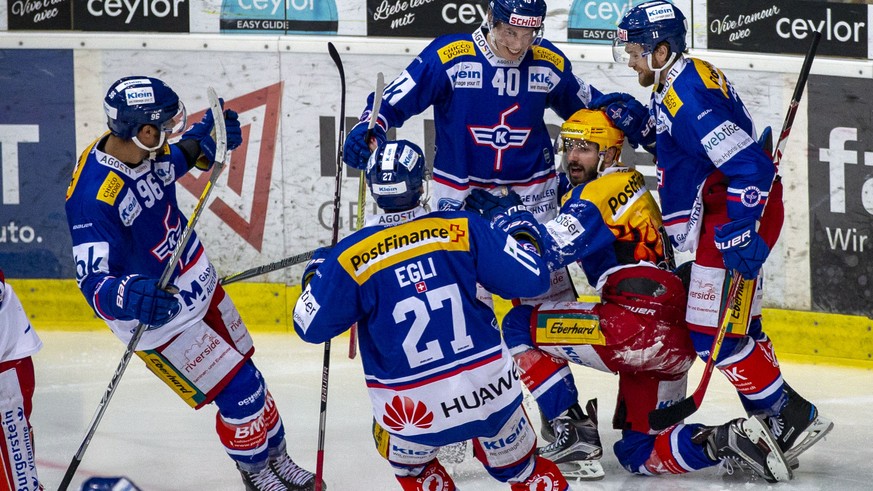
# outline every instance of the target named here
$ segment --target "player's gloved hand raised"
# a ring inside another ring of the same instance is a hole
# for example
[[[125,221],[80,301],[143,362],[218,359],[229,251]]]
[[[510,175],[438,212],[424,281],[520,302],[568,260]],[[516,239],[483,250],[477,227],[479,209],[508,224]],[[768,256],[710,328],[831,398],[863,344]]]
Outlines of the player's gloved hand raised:
[[[768,256],[770,251],[768,246],[755,230],[756,221],[753,217],[736,220],[715,227],[715,245],[721,251],[725,265],[730,270],[736,270],[745,279],[755,279]]]
[[[363,170],[367,167],[368,160],[372,152],[368,141],[365,141],[368,129],[368,118],[363,119],[350,130],[343,145],[343,161],[352,168]],[[385,130],[379,124],[375,124],[370,134],[370,140],[375,139],[377,144],[381,144],[388,140]]]
[[[103,297],[101,306],[117,319],[122,320],[137,320],[146,325],[149,330],[163,326],[174,318],[181,310],[181,304],[176,296],[167,291],[158,289],[158,279],[136,274],[117,278],[109,283],[108,287],[102,287],[98,299]],[[175,286],[168,285],[168,290],[178,290]]]
[[[624,132],[629,143],[635,148],[641,144],[648,149],[654,144],[656,135],[654,120],[650,116],[648,108],[629,94],[623,93],[610,93],[591,100],[590,108],[602,108],[615,125]]]
[[[215,163],[216,143],[214,139],[214,119],[211,111],[207,110],[200,122],[196,123],[187,131],[183,135],[181,140],[196,140],[199,144],[202,155],[195,164],[198,169],[207,170]],[[233,150],[240,146],[242,142],[242,133],[238,115],[235,111],[228,109],[224,111],[227,140],[227,150]],[[223,99],[219,99],[222,109],[224,104]]]
[[[330,247],[322,247],[315,250],[310,260],[305,267],[301,282],[302,288],[305,289],[309,282],[316,273],[316,271],[320,265],[324,262],[330,251]]]

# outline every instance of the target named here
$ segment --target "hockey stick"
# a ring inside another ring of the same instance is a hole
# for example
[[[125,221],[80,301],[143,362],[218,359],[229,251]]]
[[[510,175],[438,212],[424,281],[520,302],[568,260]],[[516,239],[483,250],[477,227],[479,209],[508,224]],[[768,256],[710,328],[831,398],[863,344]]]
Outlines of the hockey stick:
[[[382,95],[385,88],[384,76],[382,72],[378,72],[376,86],[374,94],[374,101],[369,120],[368,127],[365,137],[365,141],[369,146],[372,130],[377,123],[379,113],[382,101]],[[361,170],[359,178],[358,203],[356,229],[358,230],[363,229],[366,203],[366,194],[367,188],[365,176],[365,171]],[[350,359],[355,359],[357,352],[357,322],[350,329],[349,351],[348,355]]]
[[[344,126],[346,93],[346,85],[343,65],[338,52],[332,42],[328,42],[328,51],[338,70],[341,84],[341,100],[339,118],[339,131],[337,144],[335,193],[334,200],[334,219],[332,229],[332,246],[337,245],[339,234],[339,215],[342,181],[342,150],[345,134]],[[320,409],[315,486],[315,491],[322,491],[322,487],[324,471],[324,446],[328,391],[331,341],[328,339],[324,344],[324,351],[321,390]]]
[[[201,214],[209,195],[226,164],[227,158],[227,139],[222,108],[218,98],[213,88],[209,87],[207,91],[210,107],[214,122],[215,139],[216,145],[215,160],[210,178],[203,190],[199,199],[174,250],[157,284],[160,289],[170,291],[167,287],[183,252],[190,238],[195,225]],[[126,369],[138,343],[147,327],[140,322],[135,329],[121,360],[96,410],[84,439],[69,465],[57,490],[66,491],[101,420],[115,391]]]
[[[315,250],[305,252],[268,264],[260,266],[236,273],[225,276],[219,279],[219,284],[226,285],[279,270],[307,261],[311,258]]]
[[[695,412],[701,405],[717,358],[726,333],[733,325],[730,314],[742,285],[746,287],[745,295],[749,296],[753,295],[757,280],[744,281],[737,272],[733,270],[724,314],[712,345],[700,383],[692,395],[673,405],[652,410],[649,414],[649,423],[653,430],[660,431],[681,421]],[[811,45],[805,57],[786,116],[773,158],[774,165],[778,167],[784,149],[802,96],[821,37],[821,32],[814,32]]]

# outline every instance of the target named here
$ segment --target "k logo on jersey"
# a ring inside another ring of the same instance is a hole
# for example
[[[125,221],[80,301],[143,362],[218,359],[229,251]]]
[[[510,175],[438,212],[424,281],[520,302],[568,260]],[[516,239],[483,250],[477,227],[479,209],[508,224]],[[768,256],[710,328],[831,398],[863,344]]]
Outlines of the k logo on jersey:
[[[152,254],[161,262],[171,256],[176,247],[182,233],[182,228],[181,219],[176,215],[175,222],[173,224],[172,209],[168,204],[164,222],[165,232],[164,239],[151,250]]]
[[[500,114],[500,121],[497,125],[490,127],[482,127],[468,126],[476,144],[482,146],[489,146],[496,151],[494,166],[495,171],[500,171],[502,168],[502,163],[503,151],[512,147],[520,147],[524,145],[528,138],[531,131],[531,128],[512,128],[506,122],[506,118],[512,113],[519,109],[519,105],[515,104]]]

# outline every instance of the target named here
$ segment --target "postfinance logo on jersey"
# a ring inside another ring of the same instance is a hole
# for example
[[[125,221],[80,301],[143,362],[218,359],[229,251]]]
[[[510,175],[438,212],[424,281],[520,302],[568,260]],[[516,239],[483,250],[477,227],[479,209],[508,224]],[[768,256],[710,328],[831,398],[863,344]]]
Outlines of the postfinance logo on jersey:
[[[347,249],[338,258],[340,264],[359,285],[365,283],[373,274],[407,260],[421,256],[427,253],[440,250],[447,251],[469,251],[469,227],[466,219],[424,218],[396,226],[387,228],[368,237]]]

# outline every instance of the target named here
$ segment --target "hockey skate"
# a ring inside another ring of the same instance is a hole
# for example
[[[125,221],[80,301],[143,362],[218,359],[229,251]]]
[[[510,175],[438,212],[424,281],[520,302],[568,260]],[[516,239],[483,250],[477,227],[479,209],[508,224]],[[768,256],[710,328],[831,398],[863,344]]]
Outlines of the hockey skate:
[[[277,459],[271,460],[268,467],[272,470],[288,491],[314,491],[316,480],[314,474],[302,468],[295,463],[293,461],[287,453],[283,453]],[[326,484],[322,482],[321,489],[326,491]]]
[[[786,384],[785,389],[788,400],[780,414],[765,418],[770,430],[792,469],[799,467],[798,456],[824,437],[834,426],[833,422],[819,415],[816,406],[803,398]]]
[[[786,481],[790,480],[793,475],[780,448],[759,417],[753,417],[748,419],[736,419],[717,427],[703,427],[693,440],[704,440],[706,454],[712,459],[730,462],[735,462],[741,466],[752,469],[755,473],[771,483]]]
[[[555,440],[547,446],[538,448],[538,454],[554,462],[568,481],[593,480],[602,479],[605,475],[600,460],[602,456],[602,447],[597,428],[596,400],[590,400],[586,406],[587,416],[581,419],[574,419],[566,412],[551,422]]]

